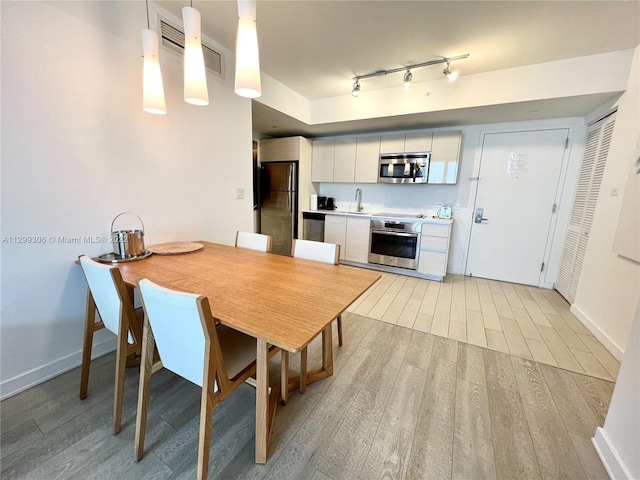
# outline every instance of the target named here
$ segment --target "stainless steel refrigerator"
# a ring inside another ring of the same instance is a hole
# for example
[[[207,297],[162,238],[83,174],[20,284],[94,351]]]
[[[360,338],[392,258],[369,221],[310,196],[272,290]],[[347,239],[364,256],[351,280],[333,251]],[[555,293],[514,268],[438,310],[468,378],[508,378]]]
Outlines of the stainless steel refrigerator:
[[[262,164],[260,177],[260,223],[261,233],[272,236],[272,252],[281,255],[291,255],[292,239],[297,238],[298,196],[298,187],[297,162],[266,162]]]

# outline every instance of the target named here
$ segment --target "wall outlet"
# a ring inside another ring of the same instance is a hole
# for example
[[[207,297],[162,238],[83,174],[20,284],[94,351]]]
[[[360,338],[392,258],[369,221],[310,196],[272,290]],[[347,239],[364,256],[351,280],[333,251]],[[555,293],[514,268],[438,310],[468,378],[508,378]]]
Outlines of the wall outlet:
[[[435,207],[439,208],[443,206],[444,205],[443,202],[436,202],[435,205]]]
[[[610,195],[613,196],[618,196],[619,192],[619,188],[617,187],[613,187],[612,189],[611,187],[611,191]]]
[[[237,188],[236,191],[236,199],[244,199],[245,197],[245,189],[243,188]]]

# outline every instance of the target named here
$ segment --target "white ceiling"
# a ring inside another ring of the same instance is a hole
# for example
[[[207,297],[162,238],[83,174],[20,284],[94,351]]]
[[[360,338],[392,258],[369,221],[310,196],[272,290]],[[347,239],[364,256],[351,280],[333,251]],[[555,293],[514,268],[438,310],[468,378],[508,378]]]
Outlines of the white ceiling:
[[[452,63],[462,75],[471,74],[631,48],[640,44],[640,1],[352,1],[260,1],[257,6],[257,17],[261,70],[310,100],[348,94],[355,76],[468,53],[471,57]],[[367,131],[379,129],[380,125],[367,123],[344,125],[306,126],[254,101],[254,130],[274,136],[297,133],[313,136],[346,131]],[[202,13],[202,33],[234,51],[237,25],[236,1],[195,1],[192,5]],[[449,123],[492,122],[494,117],[504,119],[496,109],[489,108],[485,111],[447,112],[428,116],[412,115],[407,118],[387,119],[386,129],[391,130],[394,123],[403,128]],[[553,107],[553,116],[582,115],[607,100],[593,96],[559,103]],[[402,72],[386,76],[362,80],[362,89],[379,89],[401,84]],[[416,69],[413,73],[414,83],[442,78],[443,64]],[[161,1],[155,2],[180,18],[185,1]],[[517,109],[507,106],[505,112],[512,121]]]

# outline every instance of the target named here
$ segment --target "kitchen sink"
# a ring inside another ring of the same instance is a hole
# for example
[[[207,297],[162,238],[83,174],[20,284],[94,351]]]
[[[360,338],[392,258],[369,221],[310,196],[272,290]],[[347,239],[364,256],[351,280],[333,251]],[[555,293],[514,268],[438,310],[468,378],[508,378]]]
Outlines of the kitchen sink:
[[[347,214],[366,215],[371,215],[371,213],[362,211],[361,212],[353,211],[344,211],[336,210],[336,213]]]

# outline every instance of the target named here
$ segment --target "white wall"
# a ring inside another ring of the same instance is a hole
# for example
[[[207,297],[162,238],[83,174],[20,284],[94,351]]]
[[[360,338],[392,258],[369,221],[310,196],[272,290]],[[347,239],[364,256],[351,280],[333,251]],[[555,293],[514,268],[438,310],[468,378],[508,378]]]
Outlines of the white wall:
[[[363,192],[363,204],[366,211],[374,212],[401,210],[410,210],[428,215],[434,214],[437,210],[436,203],[441,202],[452,206],[454,221],[447,269],[450,274],[464,274],[472,223],[477,182],[470,181],[470,177],[478,176],[481,148],[484,134],[489,133],[557,128],[569,128],[570,143],[561,180],[563,184],[562,189],[558,192],[559,208],[556,217],[557,224],[553,232],[553,249],[548,253],[545,286],[551,288],[556,278],[565,235],[567,222],[584,144],[585,128],[583,118],[566,118],[561,119],[476,125],[456,127],[463,131],[458,181],[457,185],[406,185],[331,183],[320,183],[320,195],[335,197],[340,208],[353,208],[355,204],[355,188],[361,188]],[[450,130],[452,128],[444,128],[425,131]]]
[[[597,429],[593,441],[595,447],[610,477],[617,480],[626,479],[640,479],[640,456],[638,450],[640,443],[640,398],[638,394],[640,390],[640,302],[637,303],[636,312],[627,346],[603,427]]]
[[[605,345],[620,360],[628,338],[637,302],[640,297],[640,264],[619,256],[613,251],[612,247],[628,177],[631,173],[631,166],[635,160],[634,154],[640,133],[640,46],[635,51],[631,70],[626,91],[619,99],[615,125],[594,219],[590,234],[581,277],[572,311]],[[619,188],[618,196],[611,196],[612,188]]]
[[[182,60],[162,49],[160,53],[168,113],[162,117],[143,112],[141,94],[142,52],[139,29],[146,27],[145,2],[2,2],[1,7],[2,62],[1,205],[2,310],[1,323],[1,393],[4,397],[80,363],[86,285],[80,269],[73,263],[79,254],[97,255],[113,250],[110,243],[62,243],[57,237],[108,236],[112,219],[122,211],[134,211],[145,223],[145,244],[203,239],[232,245],[236,229],[252,230],[252,196],[235,200],[236,186],[252,192],[251,118],[250,101],[234,95],[232,73],[224,80],[209,74],[210,106],[196,107],[182,101]],[[113,348],[112,336],[102,331],[95,339],[97,352]],[[13,236],[42,236],[44,243],[12,243]],[[233,72],[233,55],[225,49],[227,72]],[[120,228],[136,225],[123,219]]]

